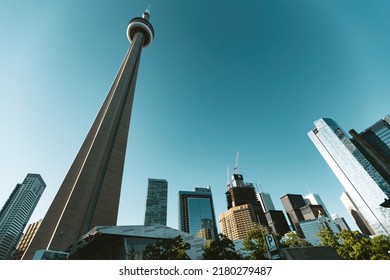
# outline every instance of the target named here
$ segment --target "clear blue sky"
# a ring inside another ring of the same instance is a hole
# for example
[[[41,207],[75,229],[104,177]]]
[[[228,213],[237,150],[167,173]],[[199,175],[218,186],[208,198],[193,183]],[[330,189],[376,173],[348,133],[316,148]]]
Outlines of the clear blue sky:
[[[322,117],[334,118],[346,131],[352,128],[361,131],[389,113],[390,95],[390,1],[333,0],[193,1],[166,0],[152,2],[151,18],[156,34],[153,44],[143,50],[132,115],[118,223],[122,225],[142,224],[148,178],[163,178],[169,181],[168,225],[177,228],[177,194],[179,190],[191,190],[197,186],[211,185],[217,216],[226,210],[225,190],[228,165],[233,170],[237,151],[239,155],[238,169],[246,181],[261,184],[263,190],[270,193],[277,208],[282,209],[280,197],[287,193],[307,194],[309,190],[320,195],[330,212],[350,219],[339,198],[343,188],[307,136],[307,132],[313,128],[313,121]],[[22,181],[27,173],[40,173],[48,185],[32,218],[32,222],[43,217],[68,170],[103,101],[129,46],[125,33],[128,21],[144,11],[150,1],[50,1],[46,0],[28,1],[3,0],[0,9],[0,89],[1,99],[0,122],[0,161],[1,183],[0,207],[2,206],[16,184]]]

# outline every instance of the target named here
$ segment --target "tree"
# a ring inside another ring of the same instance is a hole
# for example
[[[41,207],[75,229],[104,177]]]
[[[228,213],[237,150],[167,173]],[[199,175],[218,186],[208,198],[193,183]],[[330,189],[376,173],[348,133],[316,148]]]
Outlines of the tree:
[[[337,252],[342,259],[353,260],[385,260],[390,259],[389,253],[390,247],[390,237],[384,235],[380,235],[372,238],[366,236],[357,231],[349,231],[343,230],[338,234],[334,234],[328,230],[323,230],[318,234],[321,238],[321,244],[324,245],[329,246],[337,251]]]
[[[234,243],[228,238],[224,235],[223,234],[219,234],[219,238],[217,240],[213,240],[209,241],[205,244],[203,256],[204,261],[205,260],[237,260],[242,259],[241,255],[236,252]]]
[[[389,260],[390,258],[390,236],[380,235],[371,239],[371,254],[370,258],[373,260]]]
[[[180,235],[172,239],[161,239],[157,240],[156,244],[148,244],[145,249],[143,253],[143,259],[146,260],[188,260],[189,258],[187,254],[186,255],[186,250],[190,249],[190,244],[184,242]]]
[[[298,236],[299,235],[295,232],[289,232],[287,233],[286,233],[283,239],[282,244],[286,247],[302,247],[311,246],[313,245],[306,240]]]
[[[331,231],[327,228],[325,228],[319,232],[318,235],[321,239],[321,245],[330,247],[337,251],[341,245],[337,236]]]
[[[247,251],[251,251],[250,256],[249,254],[249,259],[254,260],[259,260],[268,259],[264,257],[264,255],[267,251],[266,245],[264,239],[264,234],[268,234],[268,233],[267,229],[262,228],[258,225],[257,225],[249,232],[248,232],[247,236],[243,241],[243,249]]]
[[[370,260],[371,251],[371,242],[370,238],[363,236],[360,232],[356,231],[351,231],[343,230],[337,235],[341,240],[342,246],[339,246],[337,251],[343,259],[356,260]]]

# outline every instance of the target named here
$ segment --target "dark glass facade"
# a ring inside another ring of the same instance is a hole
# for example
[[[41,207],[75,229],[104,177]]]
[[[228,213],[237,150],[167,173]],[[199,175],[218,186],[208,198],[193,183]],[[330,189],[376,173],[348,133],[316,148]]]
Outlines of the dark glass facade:
[[[193,191],[179,191],[178,195],[179,213],[179,230],[202,237],[203,238],[211,237],[211,239],[217,239],[218,235],[217,229],[212,195],[210,187],[206,188],[197,188]]]
[[[168,183],[165,179],[148,179],[148,186],[146,204],[144,226],[161,225],[167,225],[167,205]]]

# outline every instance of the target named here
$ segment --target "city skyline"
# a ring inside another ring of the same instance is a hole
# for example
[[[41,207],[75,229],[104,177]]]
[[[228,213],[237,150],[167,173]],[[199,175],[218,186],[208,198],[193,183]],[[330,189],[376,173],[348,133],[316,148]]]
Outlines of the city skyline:
[[[390,58],[388,54],[390,22],[386,12],[390,3],[378,1],[368,9],[368,1],[340,3],[336,1],[325,3],[306,1],[287,3],[280,1],[251,3],[223,3],[169,1],[165,4],[152,3],[151,13],[157,37],[142,59],[140,70],[143,74],[138,81],[132,121],[127,152],[118,221],[120,225],[142,225],[143,218],[133,214],[145,209],[147,178],[164,178],[171,184],[167,201],[175,201],[178,190],[190,190],[198,186],[212,186],[216,216],[226,211],[226,165],[232,169],[237,151],[240,155],[238,166],[239,172],[245,174],[246,181],[260,185],[264,191],[270,193],[277,209],[281,209],[280,197],[288,193],[319,193],[330,212],[346,218],[350,227],[354,226],[339,198],[343,188],[306,135],[314,120],[323,117],[335,118],[345,129],[353,128],[360,131],[388,113]],[[120,2],[116,6],[107,0],[96,6],[92,1],[59,3],[44,1],[35,5],[7,2],[0,13],[0,29],[5,39],[0,49],[0,82],[4,99],[0,127],[5,136],[0,141],[0,166],[3,173],[2,193],[9,194],[17,180],[29,172],[41,173],[48,185],[32,217],[32,222],[43,218],[100,106],[128,44],[123,31],[129,19],[145,10],[147,1]],[[177,227],[177,211],[175,203],[168,205],[168,226]],[[25,26],[29,26],[33,33],[26,33]],[[4,204],[6,197],[1,196],[0,205]],[[131,196],[136,189],[138,196]]]

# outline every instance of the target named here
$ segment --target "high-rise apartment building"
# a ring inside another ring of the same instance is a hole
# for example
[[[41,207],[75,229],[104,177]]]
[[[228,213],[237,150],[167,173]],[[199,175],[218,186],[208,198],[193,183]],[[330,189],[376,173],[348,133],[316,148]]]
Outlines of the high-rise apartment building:
[[[0,259],[6,260],[10,258],[22,234],[24,229],[32,214],[42,194],[45,189],[46,185],[42,178],[39,174],[27,174],[22,184],[17,184],[4,205],[0,212]]]
[[[147,9],[141,17],[136,17],[129,22],[127,29],[127,36],[132,45],[126,54],[118,73],[98,114],[77,155],[45,216],[39,229],[25,254],[24,259],[32,259],[37,250],[44,250],[65,251],[84,234],[96,226],[116,226],[118,213],[120,196],[131,113],[142,49],[151,44],[154,36],[154,29],[149,21],[150,15]]]
[[[361,217],[369,228],[372,234],[381,234],[390,235],[390,209],[380,206],[384,201],[390,197],[390,186],[387,178],[386,171],[389,166],[390,137],[389,115],[360,134],[353,131],[350,133],[354,136],[352,140],[334,120],[327,118],[322,118],[314,122],[315,128],[307,134],[337,177],[345,189],[350,199]]]
[[[148,178],[148,186],[146,204],[144,224],[146,226],[162,225],[166,226],[167,222],[167,205],[168,183],[165,179],[152,179]]]
[[[28,225],[26,230],[23,234],[19,242],[16,247],[16,249],[13,254],[12,257],[13,260],[19,260],[23,258],[24,253],[27,249],[41,224],[42,220],[39,220],[39,221],[32,223]]]
[[[179,191],[178,196],[179,220],[178,218],[179,230],[196,235],[202,238],[216,240],[218,237],[218,233],[216,223],[214,207],[211,189],[210,187],[205,188],[197,187],[192,191]]]
[[[255,228],[258,223],[252,204],[244,204],[242,205],[236,206],[229,209],[227,211],[220,215],[219,221],[221,229],[223,235],[227,236],[231,240],[241,240],[245,239],[248,233]]]

